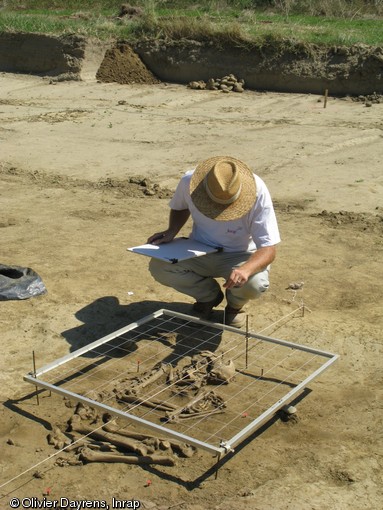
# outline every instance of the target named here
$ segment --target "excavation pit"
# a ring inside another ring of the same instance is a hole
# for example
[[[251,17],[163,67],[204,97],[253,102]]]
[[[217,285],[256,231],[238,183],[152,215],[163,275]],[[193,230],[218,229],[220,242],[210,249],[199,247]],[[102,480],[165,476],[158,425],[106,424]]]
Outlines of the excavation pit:
[[[221,456],[231,451],[279,410],[304,390],[310,382],[337,360],[337,355],[295,343],[265,336],[202,320],[172,311],[161,309],[86,346],[24,377],[26,381],[125,420],[127,425],[132,424]]]

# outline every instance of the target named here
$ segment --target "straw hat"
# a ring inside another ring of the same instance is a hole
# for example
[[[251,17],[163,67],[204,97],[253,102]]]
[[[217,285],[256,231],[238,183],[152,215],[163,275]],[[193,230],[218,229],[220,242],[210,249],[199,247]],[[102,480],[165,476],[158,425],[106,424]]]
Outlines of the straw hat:
[[[246,164],[234,158],[226,156],[216,156],[202,162],[196,168],[191,178],[190,185],[190,192],[192,200],[197,209],[204,215],[210,218],[220,221],[225,221],[237,219],[245,215],[251,208],[255,202],[257,194],[254,174]]]

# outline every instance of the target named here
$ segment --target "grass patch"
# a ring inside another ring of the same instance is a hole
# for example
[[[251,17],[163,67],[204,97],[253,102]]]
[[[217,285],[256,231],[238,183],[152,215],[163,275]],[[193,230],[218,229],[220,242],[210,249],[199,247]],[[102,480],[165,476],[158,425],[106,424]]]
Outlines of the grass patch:
[[[373,46],[381,46],[383,39],[383,24],[380,15],[383,8],[383,0],[362,1],[358,0],[246,0],[208,0],[200,3],[196,2],[156,0],[142,0],[131,3],[143,8],[143,16],[132,18],[117,18],[122,3],[111,0],[70,0],[64,1],[26,0],[21,10],[19,0],[9,0],[0,12],[0,32],[28,32],[58,35],[73,33],[104,39],[123,39],[132,41],[144,38],[161,38],[169,40],[193,39],[201,41],[212,41],[216,44],[230,44],[242,47],[260,46],[275,41],[301,42],[307,44],[349,46],[356,43],[362,43]],[[318,12],[331,12],[331,16],[318,16]]]
[[[277,19],[263,16],[258,18],[257,22],[250,28],[249,33],[252,38],[262,34],[269,33],[279,34],[280,37],[286,37],[298,41],[306,42],[321,45],[344,45],[348,46],[358,43],[362,43],[374,46],[382,45],[383,37],[383,23],[379,20],[355,20],[351,21],[344,19],[307,16],[297,15],[293,15],[286,19],[279,16]]]

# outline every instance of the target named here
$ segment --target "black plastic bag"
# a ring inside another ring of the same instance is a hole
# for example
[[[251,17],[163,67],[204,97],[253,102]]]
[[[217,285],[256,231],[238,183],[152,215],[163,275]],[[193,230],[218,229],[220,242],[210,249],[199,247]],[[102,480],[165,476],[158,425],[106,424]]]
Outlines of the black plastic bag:
[[[25,268],[17,266],[9,266],[0,264],[0,301],[9,300],[21,300],[26,299],[46,293],[47,291],[44,284],[38,274],[30,268]]]

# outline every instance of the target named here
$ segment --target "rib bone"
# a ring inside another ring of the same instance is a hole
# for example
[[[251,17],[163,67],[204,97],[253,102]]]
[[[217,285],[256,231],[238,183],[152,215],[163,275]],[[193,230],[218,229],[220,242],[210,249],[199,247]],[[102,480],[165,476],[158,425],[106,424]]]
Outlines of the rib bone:
[[[204,416],[221,412],[225,405],[224,401],[213,392],[215,391],[208,391],[206,390],[199,393],[185,405],[179,407],[172,412],[166,412],[166,418],[170,421],[174,421],[180,418],[188,418]],[[213,409],[209,410],[204,409],[206,401],[212,403],[216,406]]]

